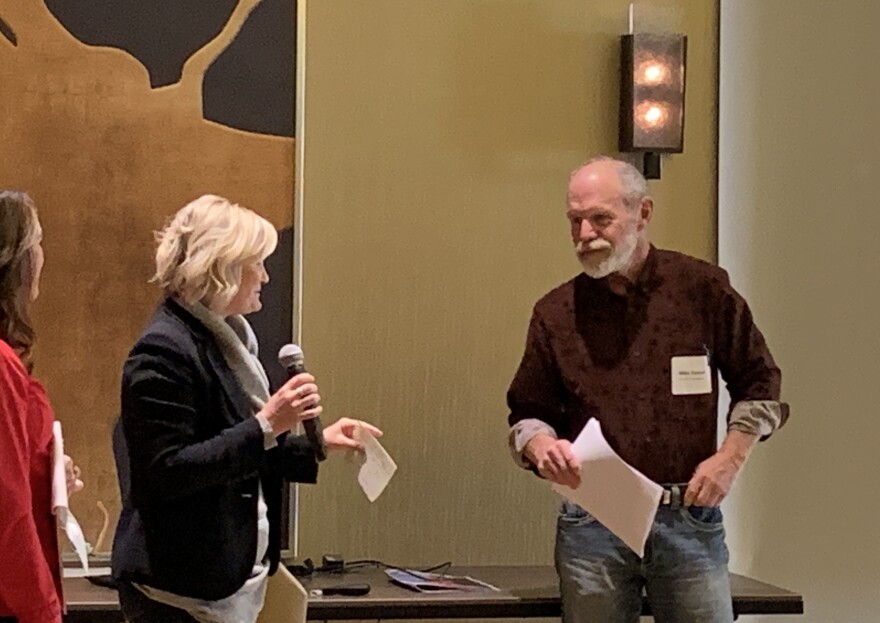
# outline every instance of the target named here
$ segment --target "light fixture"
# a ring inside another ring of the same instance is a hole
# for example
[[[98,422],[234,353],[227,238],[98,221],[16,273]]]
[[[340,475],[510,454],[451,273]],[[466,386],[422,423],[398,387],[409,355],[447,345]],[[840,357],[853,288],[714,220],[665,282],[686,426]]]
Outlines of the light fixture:
[[[621,152],[641,152],[644,158],[643,170],[648,179],[660,178],[660,153],[681,153],[683,149],[685,90],[686,36],[680,34],[640,32],[621,36],[621,87],[619,148]]]

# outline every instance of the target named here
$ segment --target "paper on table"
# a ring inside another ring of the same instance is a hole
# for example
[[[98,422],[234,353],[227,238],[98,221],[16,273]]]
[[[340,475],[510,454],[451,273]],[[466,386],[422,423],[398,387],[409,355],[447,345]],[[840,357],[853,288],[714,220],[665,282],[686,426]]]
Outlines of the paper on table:
[[[64,462],[64,450],[61,423],[56,421],[53,425],[54,448],[53,457],[52,507],[58,523],[67,536],[74,548],[85,570],[88,570],[88,553],[91,547],[86,541],[80,525],[68,507],[68,495]]]
[[[307,618],[308,600],[308,594],[302,585],[283,565],[278,566],[277,573],[269,577],[267,584],[264,605],[258,616],[256,623],[267,623],[279,621],[305,622]]]
[[[552,486],[560,495],[582,507],[619,538],[640,557],[644,557],[644,546],[652,526],[662,495],[662,488],[622,460],[608,444],[603,435],[598,421],[591,418],[572,445],[572,452],[581,465],[582,483],[576,490],[556,483]]]
[[[64,578],[80,578],[95,577],[110,576],[112,572],[111,567],[97,567],[93,566],[85,569],[70,567],[64,567],[62,570],[62,574]]]
[[[364,446],[363,462],[358,473],[358,481],[362,489],[371,502],[375,501],[381,494],[397,470],[397,465],[375,437],[366,431],[361,426],[357,426],[354,431],[354,438]]]

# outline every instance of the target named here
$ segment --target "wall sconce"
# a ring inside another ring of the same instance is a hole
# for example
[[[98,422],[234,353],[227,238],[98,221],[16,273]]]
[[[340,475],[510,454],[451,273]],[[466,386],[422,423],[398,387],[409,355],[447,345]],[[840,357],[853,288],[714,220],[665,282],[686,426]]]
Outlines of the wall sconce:
[[[679,153],[683,151],[686,49],[687,37],[680,34],[640,33],[623,35],[621,39],[621,84],[619,148],[621,152],[643,152],[643,171],[647,179],[660,179],[660,153]]]

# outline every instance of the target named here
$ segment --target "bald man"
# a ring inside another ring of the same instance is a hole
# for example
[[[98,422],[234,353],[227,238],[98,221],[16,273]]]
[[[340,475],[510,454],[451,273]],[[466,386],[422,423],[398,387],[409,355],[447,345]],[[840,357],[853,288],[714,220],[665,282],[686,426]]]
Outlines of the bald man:
[[[788,406],[779,401],[781,375],[743,298],[731,287],[726,271],[701,260],[651,246],[647,229],[654,209],[643,174],[625,162],[599,156],[572,173],[567,193],[567,217],[582,273],[548,293],[534,306],[525,352],[508,394],[511,449],[518,464],[553,482],[575,487],[591,473],[582,473],[570,445],[590,418],[597,418],[610,445],[626,461],[665,489],[642,559],[586,511],[570,502],[562,503],[557,528],[556,554],[565,623],[637,623],[645,590],[656,622],[665,623],[722,623],[734,620],[720,505],[757,441],[770,435],[787,420]],[[719,371],[731,398],[725,437],[718,447],[717,412]],[[702,380],[683,385],[679,375]]]

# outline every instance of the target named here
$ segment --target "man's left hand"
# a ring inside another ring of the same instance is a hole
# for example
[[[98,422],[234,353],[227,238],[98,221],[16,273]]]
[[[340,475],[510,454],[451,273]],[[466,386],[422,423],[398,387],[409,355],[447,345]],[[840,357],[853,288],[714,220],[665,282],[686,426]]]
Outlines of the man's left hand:
[[[692,505],[714,507],[719,506],[728,494],[740,470],[758,439],[757,435],[752,435],[736,431],[730,431],[724,441],[720,449],[713,455],[698,465],[686,489],[683,502],[687,506]]]

